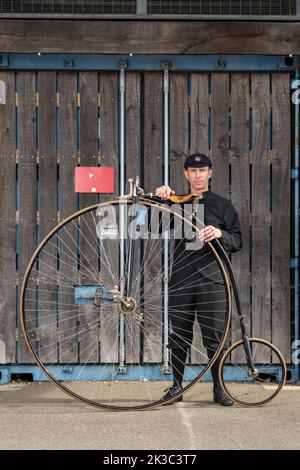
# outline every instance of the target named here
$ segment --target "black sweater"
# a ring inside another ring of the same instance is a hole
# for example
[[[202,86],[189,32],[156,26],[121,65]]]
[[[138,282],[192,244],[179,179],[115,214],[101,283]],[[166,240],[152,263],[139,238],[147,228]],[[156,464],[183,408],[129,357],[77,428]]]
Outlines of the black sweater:
[[[212,225],[215,227],[220,229],[222,233],[222,238],[219,239],[223,246],[225,251],[233,253],[238,251],[243,247],[241,229],[238,215],[232,203],[228,200],[211,191],[207,191],[203,193],[204,209],[204,221],[205,225]]]
[[[203,216],[201,218],[201,213],[203,214],[203,205],[201,211],[200,206],[197,205],[197,213],[198,221],[192,217],[192,208],[191,201],[181,204],[182,215],[186,218],[190,220],[200,229],[207,225],[211,225],[221,230],[222,237],[218,239],[227,253],[233,253],[239,251],[242,247],[242,237],[240,224],[238,215],[234,207],[230,201],[209,190],[203,193],[203,198],[199,200],[199,205],[204,204],[204,225],[203,224]],[[183,228],[181,223],[177,238],[175,235],[174,259],[183,258],[186,263],[189,259],[191,262],[203,259],[202,255],[212,253],[207,245],[200,242],[191,229],[188,234],[183,232]],[[188,244],[196,240],[198,240],[198,246]],[[174,219],[171,224],[171,227],[174,228]]]

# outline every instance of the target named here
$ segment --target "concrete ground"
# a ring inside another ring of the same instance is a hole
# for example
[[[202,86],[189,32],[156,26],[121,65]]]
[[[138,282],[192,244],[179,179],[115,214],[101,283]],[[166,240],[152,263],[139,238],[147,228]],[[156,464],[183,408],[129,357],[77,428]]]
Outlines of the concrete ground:
[[[104,412],[82,404],[70,398],[50,383],[30,383],[17,382],[0,386],[0,449],[75,449],[130,450],[140,449],[153,450],[250,449],[300,449],[300,384],[296,386],[287,385],[275,400],[261,408],[246,408],[236,405],[232,407],[223,407],[211,401],[212,384],[206,383],[200,384],[184,396],[184,401],[170,406],[166,406],[143,412]]]

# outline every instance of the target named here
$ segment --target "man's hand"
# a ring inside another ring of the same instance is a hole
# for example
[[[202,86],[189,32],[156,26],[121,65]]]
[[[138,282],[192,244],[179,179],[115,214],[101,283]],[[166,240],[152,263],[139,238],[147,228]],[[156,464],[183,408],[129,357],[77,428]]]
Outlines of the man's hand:
[[[175,193],[174,189],[173,191],[169,186],[162,186],[155,189],[155,195],[159,197],[164,200],[165,200],[169,199],[170,195],[176,194]]]
[[[200,230],[198,235],[200,240],[205,243],[209,242],[215,239],[221,238],[222,237],[222,233],[221,230],[211,225],[209,225],[202,229]]]

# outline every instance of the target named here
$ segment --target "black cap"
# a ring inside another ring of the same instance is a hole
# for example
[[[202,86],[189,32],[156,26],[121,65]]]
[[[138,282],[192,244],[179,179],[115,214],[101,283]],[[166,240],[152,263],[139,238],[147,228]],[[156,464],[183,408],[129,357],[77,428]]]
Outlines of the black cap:
[[[210,159],[209,159],[207,155],[199,153],[195,153],[187,157],[184,164],[184,168],[187,169],[188,167],[192,167],[196,168],[209,166],[210,168],[212,167],[212,163]]]

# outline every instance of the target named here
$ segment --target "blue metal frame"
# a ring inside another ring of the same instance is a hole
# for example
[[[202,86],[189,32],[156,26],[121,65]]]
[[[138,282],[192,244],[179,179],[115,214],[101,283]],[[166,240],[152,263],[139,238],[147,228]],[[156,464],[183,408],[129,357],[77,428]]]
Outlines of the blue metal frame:
[[[48,369],[57,380],[68,381],[75,381],[79,374],[82,381],[98,381],[101,373],[102,380],[126,381],[129,377],[130,380],[139,381],[145,379],[149,381],[153,380],[157,381],[168,380],[172,381],[172,374],[166,373],[162,373],[162,369],[158,366],[154,365],[146,365],[142,367],[138,365],[126,365],[127,373],[119,373],[119,364],[112,364],[109,372],[103,373],[103,366],[88,364],[82,371],[82,365],[59,365],[49,366]],[[46,382],[50,380],[37,365],[27,365],[22,364],[18,365],[14,365],[0,366],[0,385],[9,383],[13,375],[32,375],[33,382]],[[189,365],[184,374],[184,380],[190,381],[200,374],[205,366]],[[240,379],[235,366],[228,365],[225,370],[225,376],[226,380],[236,381]],[[296,371],[294,367],[288,365],[288,371],[290,375],[287,382],[292,383],[296,383]],[[210,370],[202,380],[204,382],[213,381]],[[273,369],[268,368],[268,373],[273,372],[279,375],[280,369],[275,364]]]
[[[184,71],[188,72],[197,71],[213,72],[220,71],[232,72],[236,71],[263,72],[282,71],[295,72],[294,78],[299,81],[300,71],[300,57],[295,55],[292,66],[286,65],[286,56],[267,55],[221,55],[130,55],[80,54],[14,54],[0,53],[0,70],[72,70],[76,71],[83,70],[114,70],[120,72],[120,61],[128,61],[128,70],[151,71],[156,70],[162,72],[162,61],[171,62],[171,71]],[[295,230],[294,237],[294,256],[291,260],[291,267],[295,284],[294,293],[294,340],[299,340],[299,229],[298,225],[299,203],[299,121],[296,120],[296,124],[294,139],[293,167],[291,171],[291,181],[295,192],[293,213]],[[9,383],[12,374],[32,374],[33,380],[40,381],[48,380],[38,366],[20,364],[0,365],[0,384]],[[72,371],[69,367],[65,371],[63,365],[54,365],[55,377],[59,372],[64,380],[71,380],[76,373],[76,365]],[[158,380],[162,377],[159,368],[145,366],[145,378]],[[299,365],[289,364],[288,369],[290,375],[288,382],[295,383],[299,378]],[[89,365],[86,379],[90,380],[99,375],[99,366]],[[226,371],[229,379],[236,379],[232,366],[227,366]],[[126,375],[119,374],[115,377],[119,380],[126,380]],[[204,380],[211,380],[210,373],[205,376]],[[200,370],[200,366],[193,366],[193,371]],[[137,376],[141,369],[138,365]],[[291,90],[295,86],[292,81]]]
[[[300,122],[300,103],[294,103],[294,131],[293,154],[293,167],[291,171],[291,177],[294,193],[294,256],[291,260],[291,267],[293,270],[294,294],[294,347],[292,353],[296,353],[299,348],[299,337],[300,333],[299,328],[299,318],[300,314],[299,307],[299,156],[300,150],[299,146]],[[299,87],[297,85],[300,79],[300,65],[298,59],[298,66],[295,72],[295,81],[292,81],[291,86],[291,90],[295,90]],[[298,364],[298,368],[295,364],[296,374],[295,378],[298,382],[300,373],[300,364]]]
[[[19,70],[111,70],[120,71],[120,62],[128,61],[128,70],[162,71],[161,62],[166,61],[171,63],[170,71],[256,71],[290,71],[294,69],[299,58],[294,57],[294,62],[292,66],[285,65],[285,56],[271,55],[169,55],[135,55],[89,54],[59,54],[43,53],[34,54],[1,53],[0,69]]]

